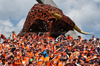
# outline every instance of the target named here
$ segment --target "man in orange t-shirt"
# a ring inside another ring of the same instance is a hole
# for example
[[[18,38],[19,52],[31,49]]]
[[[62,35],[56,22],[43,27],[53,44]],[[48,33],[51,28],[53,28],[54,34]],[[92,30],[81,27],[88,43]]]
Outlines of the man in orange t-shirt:
[[[69,34],[67,37],[67,39],[72,40],[73,40],[73,36],[72,38]]]
[[[40,66],[44,63],[44,59],[45,59],[43,55],[41,54],[39,54],[38,66]]]
[[[16,39],[16,35],[14,31],[12,33],[12,38],[15,40]]]

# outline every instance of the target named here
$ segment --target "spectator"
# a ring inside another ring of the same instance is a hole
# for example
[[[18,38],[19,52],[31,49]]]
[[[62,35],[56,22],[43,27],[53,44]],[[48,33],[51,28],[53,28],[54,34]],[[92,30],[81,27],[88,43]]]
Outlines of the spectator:
[[[16,39],[16,35],[14,31],[12,33],[12,39],[15,40]]]
[[[78,36],[79,41],[85,40],[80,36]]]
[[[68,40],[73,40],[73,36],[72,38],[69,34],[67,37]]]

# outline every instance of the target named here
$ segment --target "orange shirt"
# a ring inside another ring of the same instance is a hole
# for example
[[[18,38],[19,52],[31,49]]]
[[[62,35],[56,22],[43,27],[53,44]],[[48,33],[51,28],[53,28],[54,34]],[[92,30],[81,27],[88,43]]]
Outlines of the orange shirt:
[[[38,56],[38,52],[34,55],[36,55],[36,59],[37,61],[39,57]]]
[[[28,51],[27,53],[28,57],[30,54]]]
[[[12,37],[15,41],[16,38],[16,36],[15,32],[12,36]]]
[[[26,64],[28,61],[29,60],[22,60],[22,64]]]
[[[62,62],[60,61],[59,60],[58,66],[63,66]]]
[[[52,63],[51,62],[47,62],[47,65],[45,66],[52,66]]]
[[[40,57],[39,61],[40,60],[38,63],[38,66],[41,66],[42,65],[44,61],[44,57],[42,57],[44,56]]]
[[[16,64],[16,66],[21,64],[21,61],[19,59],[17,62],[16,60],[14,64]]]
[[[67,39],[72,40],[73,40],[73,37],[69,36],[71,37],[67,37]]]
[[[54,59],[53,62],[54,60],[54,64],[57,63],[58,59]]]
[[[31,57],[34,55],[31,51],[30,56]]]
[[[42,51],[47,49],[45,48],[43,48]]]

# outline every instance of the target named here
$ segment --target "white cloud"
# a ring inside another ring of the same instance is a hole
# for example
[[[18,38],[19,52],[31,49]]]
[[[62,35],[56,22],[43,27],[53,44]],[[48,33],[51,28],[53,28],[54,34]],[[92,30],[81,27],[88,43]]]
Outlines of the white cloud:
[[[25,23],[25,18],[22,18],[15,27],[14,25],[13,27],[12,21],[11,23],[10,19],[6,20],[0,20],[0,34],[3,34],[7,37],[9,37],[10,34],[12,34],[12,31],[15,31],[17,35],[19,33],[23,27],[24,21]]]
[[[4,20],[9,18],[13,18],[14,20],[18,20],[24,16],[28,15],[27,14],[27,13],[34,4],[35,3],[37,2],[34,0],[0,0],[0,19],[4,19]]]
[[[25,18],[22,18],[17,25],[15,29],[17,34],[22,30],[25,20]]]
[[[100,0],[93,0],[96,2],[100,2]]]
[[[17,25],[17,27],[21,27],[22,29],[23,24],[24,26],[25,18],[22,18]]]
[[[25,21],[26,15],[27,17],[28,12],[32,6],[36,3],[38,3],[34,0],[0,0],[0,34],[2,34],[2,33],[8,37],[11,33],[13,31],[14,31],[18,34],[22,28]],[[12,23],[11,20],[11,19],[14,20]],[[17,20],[17,23],[13,22],[16,21]]]
[[[10,21],[9,19],[7,20],[0,20],[0,31],[1,35],[2,33],[7,36],[9,36],[8,33],[12,31],[14,26],[13,25]]]
[[[7,20],[3,21],[5,20],[0,20],[0,26],[7,26],[12,27],[13,25],[10,21],[9,19]]]

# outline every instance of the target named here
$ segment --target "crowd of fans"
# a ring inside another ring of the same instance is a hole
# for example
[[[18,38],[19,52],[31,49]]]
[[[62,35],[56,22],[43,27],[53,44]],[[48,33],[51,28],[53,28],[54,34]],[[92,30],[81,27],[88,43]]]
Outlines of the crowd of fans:
[[[0,66],[99,66],[100,64],[100,43],[99,38],[94,38],[94,36],[93,36],[88,40],[84,39],[80,36],[78,36],[78,39],[72,39],[74,38],[69,35],[66,37],[63,35],[59,35],[61,36],[57,39],[53,38],[48,36],[48,33],[41,34],[39,33],[38,35],[34,33],[29,33],[26,35],[21,36],[23,37],[19,36],[15,36],[17,35],[13,32],[12,36],[9,37],[7,38],[2,34],[0,38],[1,39],[2,37],[3,41],[4,42],[0,42]],[[12,37],[12,40],[11,38]]]

